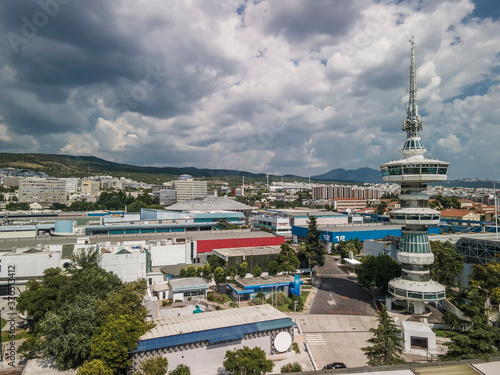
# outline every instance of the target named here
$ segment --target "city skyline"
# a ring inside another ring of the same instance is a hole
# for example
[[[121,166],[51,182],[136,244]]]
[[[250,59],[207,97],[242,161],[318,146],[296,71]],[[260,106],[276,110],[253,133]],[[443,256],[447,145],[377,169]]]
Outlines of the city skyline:
[[[408,81],[408,39],[413,35],[418,46],[418,100],[424,121],[423,144],[428,150],[428,157],[451,161],[450,179],[473,177],[500,180],[499,151],[495,141],[500,135],[496,104],[500,94],[498,79],[500,20],[500,6],[494,1],[395,1],[311,2],[293,1],[282,4],[268,1],[160,2],[140,3],[124,0],[111,4],[94,1],[44,0],[37,2],[20,1],[0,3],[0,25],[3,36],[0,43],[0,146],[4,152],[34,152],[91,155],[126,164],[231,169],[260,173],[315,175],[334,169],[378,168],[379,163],[399,159],[402,136],[397,126],[405,117]]]

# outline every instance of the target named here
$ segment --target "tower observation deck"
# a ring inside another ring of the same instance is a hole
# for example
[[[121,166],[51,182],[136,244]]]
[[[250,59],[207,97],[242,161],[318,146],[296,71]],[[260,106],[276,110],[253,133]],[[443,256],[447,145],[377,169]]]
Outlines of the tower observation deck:
[[[409,101],[406,112],[407,116],[402,123],[402,130],[406,132],[406,138],[402,151],[403,159],[386,163],[380,166],[384,181],[397,183],[401,184],[401,208],[390,212],[390,219],[392,223],[402,225],[400,248],[397,257],[402,266],[402,277],[389,281],[389,292],[393,298],[406,301],[408,310],[412,310],[416,314],[424,314],[426,302],[437,301],[445,298],[445,287],[437,282],[430,280],[430,267],[434,261],[434,256],[431,251],[428,236],[428,225],[438,225],[440,217],[439,211],[429,208],[428,203],[429,195],[422,193],[427,187],[427,183],[446,180],[449,163],[431,159],[427,159],[423,156],[427,151],[423,145],[420,134],[424,123],[418,113],[417,97],[415,44],[412,36],[411,42],[411,56]]]

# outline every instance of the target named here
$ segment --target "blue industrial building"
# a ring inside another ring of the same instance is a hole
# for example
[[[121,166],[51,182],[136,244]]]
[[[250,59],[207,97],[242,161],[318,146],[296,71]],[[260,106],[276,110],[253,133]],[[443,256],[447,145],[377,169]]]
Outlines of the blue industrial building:
[[[190,213],[148,209],[142,209],[141,212],[140,220],[135,220],[127,221],[127,214],[120,218],[108,218],[108,220],[102,221],[100,225],[89,225],[84,228],[87,235],[111,234],[157,233],[196,231],[206,231],[218,229],[219,221],[224,220],[230,224],[241,225],[245,225],[245,218],[243,213],[222,211],[216,212],[190,212]]]
[[[354,226],[317,228],[321,231],[320,237],[322,241],[338,243],[342,241],[346,241],[357,238],[361,241],[376,239],[382,239],[386,236],[394,236],[401,237],[401,226],[391,225],[384,225],[366,226],[352,225]],[[308,228],[303,226],[292,226],[292,235],[299,240],[301,238],[305,239],[307,236]],[[440,232],[439,227],[433,227],[428,229],[428,234],[439,234]]]

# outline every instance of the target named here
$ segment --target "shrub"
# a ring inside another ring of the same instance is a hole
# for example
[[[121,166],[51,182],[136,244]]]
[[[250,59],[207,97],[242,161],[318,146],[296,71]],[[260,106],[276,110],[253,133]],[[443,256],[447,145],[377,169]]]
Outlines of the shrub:
[[[294,311],[295,307],[295,301],[297,301],[296,310],[297,311],[302,311],[304,307],[304,303],[302,299],[295,295],[293,295],[289,304],[288,307],[290,310]]]
[[[292,350],[293,349],[295,353],[300,354],[300,349],[297,343],[298,342],[293,342],[292,346]]]
[[[163,300],[162,302],[162,306],[170,306],[172,304],[172,300],[170,299],[166,300]]]
[[[281,373],[287,373],[298,372],[302,372],[302,368],[300,364],[296,362],[292,363],[289,363],[281,367]]]
[[[239,307],[238,303],[234,302],[232,302],[228,305],[233,308],[237,308]]]
[[[281,292],[275,293],[271,293],[268,297],[266,301],[266,302],[270,304],[274,301],[275,305],[276,303],[275,297],[276,298],[277,296],[278,302],[277,300],[277,305],[282,305],[286,304],[288,298],[287,297],[284,292],[279,291]]]

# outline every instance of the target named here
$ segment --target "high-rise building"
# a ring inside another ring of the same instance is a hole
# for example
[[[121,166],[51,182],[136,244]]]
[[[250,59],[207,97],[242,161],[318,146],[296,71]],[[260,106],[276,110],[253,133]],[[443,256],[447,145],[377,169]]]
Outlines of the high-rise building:
[[[406,132],[406,138],[402,151],[403,159],[386,163],[380,166],[384,181],[401,184],[401,208],[391,211],[390,218],[392,223],[403,225],[401,232],[400,250],[397,255],[397,259],[402,265],[402,277],[389,281],[389,292],[395,300],[399,299],[406,301],[408,310],[418,314],[424,314],[426,302],[437,301],[445,298],[445,286],[430,280],[430,267],[434,261],[434,256],[431,250],[428,238],[428,225],[438,225],[441,213],[428,207],[429,196],[423,193],[428,183],[446,180],[449,163],[437,160],[426,159],[424,155],[427,151],[423,146],[420,135],[424,123],[418,113],[417,100],[415,44],[412,37],[411,41],[411,59],[409,101],[407,108],[407,117],[402,124],[402,130]]]
[[[175,186],[176,198],[177,202],[181,202],[197,198],[203,198],[207,196],[207,181],[203,181],[195,180],[192,176],[188,175],[181,175],[177,181],[175,181]]]
[[[82,194],[86,194],[90,196],[98,196],[100,193],[100,183],[99,181],[89,180],[81,180],[81,192]]]
[[[19,202],[34,203],[34,202],[43,203],[66,203],[67,199],[66,188],[66,180],[51,178],[46,179],[38,178],[27,178],[19,181],[19,189],[18,198]]]

